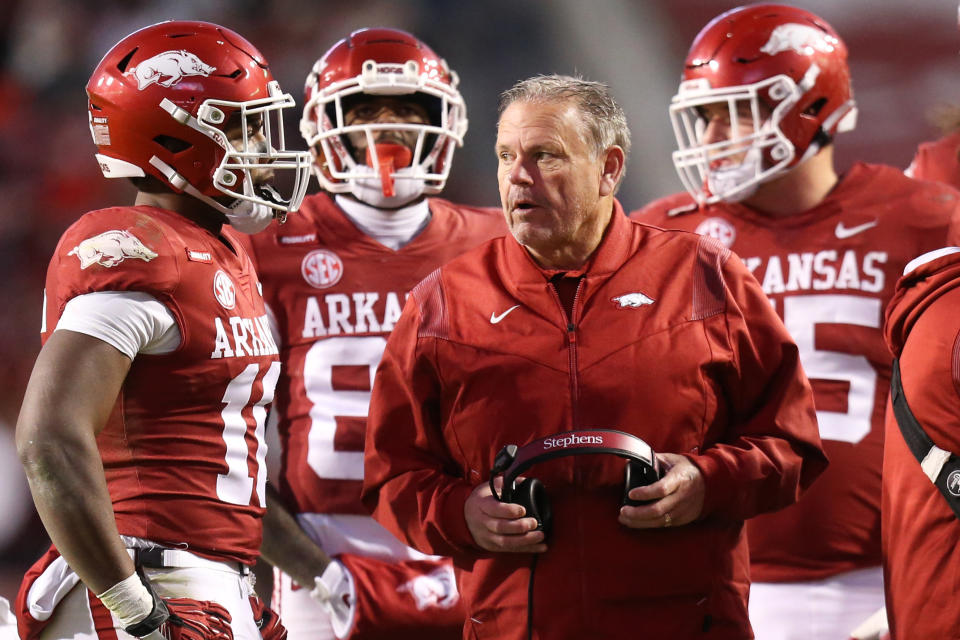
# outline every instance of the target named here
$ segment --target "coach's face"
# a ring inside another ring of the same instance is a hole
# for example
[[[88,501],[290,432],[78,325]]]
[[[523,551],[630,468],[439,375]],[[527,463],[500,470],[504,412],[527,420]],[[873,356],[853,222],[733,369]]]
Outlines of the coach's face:
[[[610,175],[609,154],[623,154],[617,146],[597,155],[578,109],[572,102],[531,102],[519,101],[507,106],[500,119],[496,147],[500,196],[506,221],[514,237],[527,248],[537,262],[547,268],[576,268],[582,265],[599,243],[612,212],[612,199],[620,164],[612,180]]]

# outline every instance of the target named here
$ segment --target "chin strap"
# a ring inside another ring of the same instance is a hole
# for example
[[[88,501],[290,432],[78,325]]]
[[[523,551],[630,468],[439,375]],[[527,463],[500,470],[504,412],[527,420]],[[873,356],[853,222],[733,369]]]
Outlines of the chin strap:
[[[242,233],[253,234],[264,230],[275,217],[282,223],[286,220],[286,212],[281,212],[263,204],[237,198],[229,205],[222,204],[215,199],[202,193],[198,190],[170,166],[154,155],[150,160],[150,164],[159,170],[174,187],[203,202],[227,217],[230,225]],[[259,197],[280,204],[279,194],[270,185],[259,185],[255,188]]]
[[[150,164],[160,171],[173,187],[182,191],[202,201],[218,211],[226,215],[233,213],[232,209],[220,203],[213,198],[202,193],[171,167],[156,156],[152,156],[150,160]]]

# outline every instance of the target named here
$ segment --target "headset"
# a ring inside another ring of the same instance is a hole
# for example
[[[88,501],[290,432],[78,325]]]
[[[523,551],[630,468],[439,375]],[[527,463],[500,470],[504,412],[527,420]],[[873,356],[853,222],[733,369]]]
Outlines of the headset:
[[[537,529],[549,533],[552,523],[552,508],[543,483],[536,478],[527,478],[516,484],[516,478],[533,465],[555,458],[578,455],[604,453],[611,454],[626,458],[624,488],[621,505],[635,506],[651,502],[633,500],[628,497],[629,491],[633,488],[654,483],[661,478],[661,469],[650,445],[634,435],[617,430],[603,429],[592,429],[557,433],[531,442],[521,447],[512,444],[504,446],[494,459],[489,482],[492,493],[502,502],[516,503],[525,507],[526,515],[537,520]],[[503,485],[499,496],[494,487],[494,477],[503,474]]]

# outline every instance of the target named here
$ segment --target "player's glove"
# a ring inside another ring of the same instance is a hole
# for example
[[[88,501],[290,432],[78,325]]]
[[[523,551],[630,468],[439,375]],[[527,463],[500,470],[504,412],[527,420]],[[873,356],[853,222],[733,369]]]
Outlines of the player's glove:
[[[274,611],[265,605],[261,599],[255,595],[251,595],[249,599],[255,622],[262,636],[263,640],[286,640],[287,636],[287,631],[281,622],[278,614]]]
[[[163,599],[158,596],[151,583],[142,575],[142,580],[153,600],[153,609],[147,617],[138,623],[125,628],[125,632],[133,636],[150,640],[233,640],[233,632],[230,624],[232,619],[230,613],[220,604],[209,601],[201,601],[185,598],[175,598]]]
[[[337,638],[346,638],[351,631],[356,613],[356,591],[354,579],[344,564],[337,560],[332,560],[328,565],[321,576],[315,577],[315,586],[309,595],[322,604],[331,617],[331,624]]]

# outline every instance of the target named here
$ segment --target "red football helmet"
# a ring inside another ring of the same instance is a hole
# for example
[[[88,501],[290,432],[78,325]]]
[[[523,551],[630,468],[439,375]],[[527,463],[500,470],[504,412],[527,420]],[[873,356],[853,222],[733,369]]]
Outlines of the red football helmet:
[[[429,47],[408,33],[396,29],[376,28],[355,31],[335,45],[316,62],[306,81],[304,111],[300,130],[316,157],[315,173],[324,189],[336,193],[351,192],[359,199],[370,204],[403,204],[421,195],[441,192],[448,175],[455,146],[461,146],[467,127],[466,108],[457,87],[459,77]],[[408,96],[425,107],[430,117],[430,124],[390,123],[346,125],[344,118],[352,100],[363,94],[377,96]],[[374,142],[374,132],[383,129],[416,131],[418,135],[412,157],[401,159],[396,169],[388,159],[377,157],[378,149]],[[355,160],[347,134],[361,131],[366,137],[370,157],[365,165]]]
[[[282,110],[296,105],[292,97],[281,91],[260,51],[237,33],[214,24],[191,21],[170,21],[146,27],[124,38],[105,55],[87,83],[89,122],[102,172],[107,178],[154,176],[179,193],[186,192],[228,215],[237,212],[213,198],[225,196],[265,206],[278,213],[297,210],[305,194],[311,163],[310,153],[285,149]],[[266,163],[270,170],[294,170],[295,176],[289,197],[283,197],[268,185],[256,184],[250,170],[263,170]],[[232,143],[227,131],[236,131]]]
[[[678,145],[672,159],[685,187],[700,203],[740,200],[752,194],[756,186],[800,164],[830,142],[836,132],[853,130],[857,118],[852,92],[845,45],[829,24],[808,11],[783,5],[767,4],[736,8],[715,18],[696,37],[686,58],[682,81],[669,109]],[[752,116],[753,130],[734,127],[730,140],[711,143],[703,141],[707,125],[702,109],[706,105],[725,105],[732,123],[746,109]],[[736,167],[716,169],[718,159],[742,154],[746,157]]]

